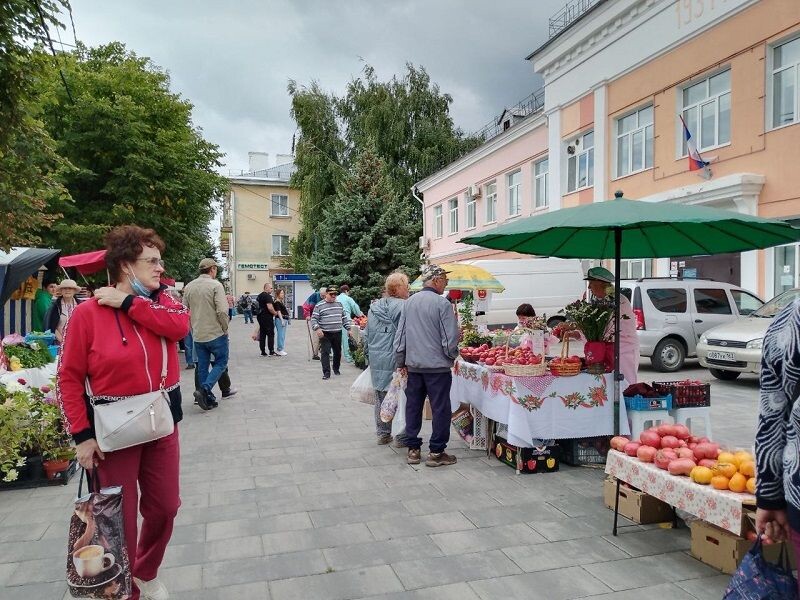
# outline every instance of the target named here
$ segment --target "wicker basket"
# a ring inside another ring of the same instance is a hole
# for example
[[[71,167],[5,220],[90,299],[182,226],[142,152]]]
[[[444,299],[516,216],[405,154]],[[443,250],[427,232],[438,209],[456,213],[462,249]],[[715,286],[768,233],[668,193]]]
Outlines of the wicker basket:
[[[492,365],[487,365],[483,364],[485,365],[481,365],[491,372],[496,373],[503,373],[505,369],[505,365],[498,366]]]
[[[544,361],[541,364],[525,365],[505,364],[503,367],[507,375],[514,376],[542,376],[546,374],[547,366]]]
[[[582,367],[581,363],[553,363],[552,360],[549,364],[550,372],[554,375],[562,377],[576,376],[580,373]],[[561,355],[562,360],[569,356],[569,336],[565,336],[562,346]]]

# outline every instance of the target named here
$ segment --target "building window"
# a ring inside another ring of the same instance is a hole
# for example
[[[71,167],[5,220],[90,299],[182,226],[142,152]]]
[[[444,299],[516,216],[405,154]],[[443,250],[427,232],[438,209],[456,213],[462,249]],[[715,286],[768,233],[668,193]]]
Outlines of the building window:
[[[730,142],[730,113],[731,97],[730,68],[684,89],[682,93],[682,116],[699,150],[704,150],[725,144]],[[689,155],[685,138],[682,145],[682,156]]]
[[[514,216],[520,214],[521,210],[520,194],[521,182],[521,171],[518,170],[507,175],[508,195],[508,212],[509,216]]]
[[[476,227],[476,216],[477,212],[476,207],[476,199],[468,190],[465,195],[466,211],[466,229],[472,229]]]
[[[578,138],[577,142],[568,147],[573,149],[573,153],[568,157],[567,172],[567,188],[570,193],[593,185],[593,167],[594,159],[593,136],[593,130]]]
[[[272,235],[272,256],[289,256],[289,239],[290,239],[288,235]]]
[[[797,122],[800,118],[800,103],[797,89],[800,78],[800,37],[772,48],[772,81],[771,85],[772,97],[772,127],[778,127]]]
[[[497,188],[496,181],[485,185],[486,211],[486,222],[487,224],[496,222],[497,212]]]
[[[650,277],[652,276],[652,261],[649,259],[634,259],[632,260],[622,260],[620,266],[620,279],[636,279]]]
[[[277,217],[283,217],[288,216],[288,195],[272,194],[271,197],[271,211],[270,216]]]
[[[434,231],[434,238],[441,238],[443,235],[443,208],[441,204],[434,207],[434,225],[433,223]]]
[[[653,106],[651,105],[618,119],[616,130],[616,159],[617,163],[616,176],[620,177],[653,167],[653,141],[654,137],[653,114]]]
[[[547,158],[538,161],[534,165],[534,209],[546,208],[548,205],[548,173],[549,167]]]
[[[448,204],[449,210],[449,234],[453,234],[459,232],[458,213],[458,199],[454,198],[449,200]]]

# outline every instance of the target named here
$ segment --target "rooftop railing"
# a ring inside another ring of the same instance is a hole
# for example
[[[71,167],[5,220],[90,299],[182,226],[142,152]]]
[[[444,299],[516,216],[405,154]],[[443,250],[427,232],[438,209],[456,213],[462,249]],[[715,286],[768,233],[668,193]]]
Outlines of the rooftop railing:
[[[602,0],[570,0],[561,10],[549,19],[549,39],[558,35]]]

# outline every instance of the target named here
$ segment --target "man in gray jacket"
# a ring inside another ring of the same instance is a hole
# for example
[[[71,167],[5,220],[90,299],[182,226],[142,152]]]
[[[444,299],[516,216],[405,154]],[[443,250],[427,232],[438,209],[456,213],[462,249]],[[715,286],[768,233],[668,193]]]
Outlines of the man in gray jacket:
[[[452,379],[451,368],[458,353],[458,323],[451,304],[442,295],[448,283],[447,272],[437,265],[427,265],[422,270],[423,289],[406,301],[395,338],[395,347],[397,367],[408,369],[408,380],[406,391],[406,442],[408,446],[407,464],[420,464],[422,440],[419,436],[425,397],[429,397],[433,416],[432,429],[426,466],[433,467],[456,464],[457,458],[444,452],[449,440],[451,417],[450,390]]]

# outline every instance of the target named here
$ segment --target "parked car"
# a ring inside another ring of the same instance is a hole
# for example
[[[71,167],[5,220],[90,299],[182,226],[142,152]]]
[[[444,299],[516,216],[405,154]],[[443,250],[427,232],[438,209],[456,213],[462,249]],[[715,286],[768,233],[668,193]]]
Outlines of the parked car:
[[[701,365],[708,368],[713,376],[722,380],[734,380],[742,373],[759,373],[762,353],[762,343],[764,335],[772,320],[784,307],[800,298],[800,289],[793,289],[780,294],[749,315],[727,324],[712,328],[701,335],[697,347],[697,353]]]
[[[732,284],[703,279],[672,279],[644,278],[637,280],[628,280],[621,282],[621,290],[631,301],[636,320],[641,356],[650,357],[654,369],[663,372],[673,372],[681,369],[686,358],[696,356],[698,338],[708,329],[733,321],[742,316],[748,315],[762,306],[764,302],[754,294]]]

